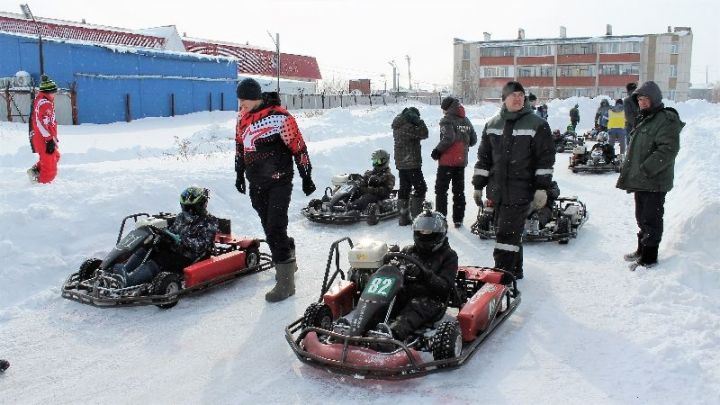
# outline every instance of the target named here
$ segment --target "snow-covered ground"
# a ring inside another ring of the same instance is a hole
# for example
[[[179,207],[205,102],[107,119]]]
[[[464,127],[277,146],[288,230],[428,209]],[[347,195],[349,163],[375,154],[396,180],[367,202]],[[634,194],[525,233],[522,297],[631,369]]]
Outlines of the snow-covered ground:
[[[289,233],[297,238],[299,267],[296,296],[277,304],[266,304],[263,294],[275,284],[273,271],[255,275],[202,294],[184,298],[171,310],[145,307],[102,310],[61,299],[59,286],[86,257],[103,255],[113,246],[121,217],[134,212],[178,211],[178,192],[191,183],[211,189],[210,211],[232,220],[234,233],[262,237],[261,227],[247,197],[234,190],[233,113],[205,113],[108,125],[63,126],[59,129],[62,155],[57,181],[49,185],[30,185],[24,172],[36,159],[29,151],[25,125],[0,122],[0,358],[10,359],[12,366],[0,379],[0,403],[238,403],[559,403],[720,404],[720,262],[716,257],[720,224],[720,106],[694,101],[673,105],[686,123],[676,167],[676,188],[668,194],[659,267],[630,273],[621,255],[634,248],[635,231],[632,196],[615,188],[616,174],[580,175],[567,170],[568,154],[558,154],[555,175],[563,195],[577,195],[589,208],[591,218],[570,245],[536,244],[525,246],[525,279],[520,282],[524,302],[463,368],[402,382],[359,380],[327,373],[299,363],[285,341],[283,331],[318,295],[330,243],[344,236],[369,237],[400,244],[411,243],[411,230],[392,221],[376,225],[326,226],[307,222],[299,211],[309,200],[296,185],[291,205]],[[364,171],[374,148],[392,149],[391,120],[403,106],[296,112],[309,147],[316,183],[321,191],[335,173]],[[477,212],[469,195],[464,227],[448,231],[451,244],[465,264],[492,265],[492,241],[481,241],[468,231]],[[579,102],[582,130],[587,129],[600,101],[583,98],[549,102],[551,128],[565,128],[570,107]],[[438,139],[439,108],[417,105],[430,129],[430,139],[424,143],[424,171],[432,199],[436,164],[428,155]],[[468,114],[478,130],[497,110],[497,105],[467,106]],[[467,169],[467,190],[473,170]]]

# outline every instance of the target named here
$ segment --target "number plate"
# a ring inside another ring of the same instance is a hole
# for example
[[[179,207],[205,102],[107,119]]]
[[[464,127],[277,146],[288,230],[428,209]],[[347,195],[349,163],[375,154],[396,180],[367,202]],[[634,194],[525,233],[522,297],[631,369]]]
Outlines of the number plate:
[[[396,281],[394,277],[388,277],[378,276],[373,278],[366,288],[366,293],[373,294],[385,297],[392,291]]]

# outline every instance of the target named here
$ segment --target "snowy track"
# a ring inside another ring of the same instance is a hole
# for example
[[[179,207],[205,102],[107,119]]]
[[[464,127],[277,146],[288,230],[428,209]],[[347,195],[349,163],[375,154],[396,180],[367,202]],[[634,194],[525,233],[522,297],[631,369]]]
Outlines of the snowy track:
[[[716,234],[720,227],[720,118],[720,106],[693,101],[675,105],[686,123],[676,168],[676,188],[668,194],[659,268],[630,273],[621,256],[636,243],[632,197],[614,187],[617,174],[572,174],[567,168],[568,154],[558,154],[554,173],[563,195],[576,195],[589,207],[590,219],[569,244],[546,243],[525,245],[525,279],[520,282],[524,300],[516,312],[483,346],[467,365],[457,370],[402,382],[379,382],[332,375],[299,363],[284,340],[283,329],[318,296],[330,243],[344,236],[370,237],[404,245],[411,242],[411,231],[391,221],[376,225],[329,226],[307,222],[299,212],[309,201],[296,186],[291,204],[289,233],[296,238],[299,266],[297,295],[279,304],[265,304],[264,293],[274,285],[274,271],[251,276],[207,292],[182,299],[176,307],[165,311],[152,307],[100,309],[61,299],[58,287],[85,257],[101,255],[113,246],[121,217],[134,212],[177,211],[177,193],[191,183],[211,189],[210,209],[215,215],[232,219],[234,233],[262,237],[260,225],[248,199],[234,190],[233,143],[234,119],[232,113],[205,113],[167,119],[149,119],[127,124],[60,127],[62,157],[56,182],[47,186],[29,185],[24,172],[34,161],[28,151],[25,125],[0,123],[0,343],[0,358],[10,359],[12,366],[0,379],[0,403],[250,403],[418,403],[719,403],[720,395],[720,265]],[[366,170],[373,149],[393,150],[389,124],[401,106],[362,108],[298,114],[298,122],[308,142],[319,196],[333,174]],[[492,265],[492,241],[482,241],[468,231],[477,213],[469,193],[472,169],[466,170],[468,206],[463,229],[449,231],[450,242],[464,264]],[[564,128],[569,107],[581,103],[581,128],[593,116],[598,101],[583,98],[549,102],[551,128]],[[436,165],[428,155],[438,137],[439,108],[418,105],[431,133],[423,145],[424,171],[432,196]],[[478,131],[498,107],[486,105],[466,108]]]

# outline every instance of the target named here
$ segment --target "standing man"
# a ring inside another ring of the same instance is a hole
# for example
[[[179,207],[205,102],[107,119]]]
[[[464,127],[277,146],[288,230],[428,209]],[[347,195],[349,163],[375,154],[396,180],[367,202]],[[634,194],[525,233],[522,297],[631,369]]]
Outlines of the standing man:
[[[410,225],[412,221],[420,212],[426,195],[427,187],[421,168],[422,164],[420,141],[428,138],[428,128],[420,116],[419,110],[414,107],[408,107],[395,117],[391,126],[393,130],[395,163],[399,173],[398,207],[400,212],[399,225],[404,226]],[[411,200],[410,197],[411,189],[414,189]]]
[[[48,76],[42,75],[38,94],[35,99],[32,114],[32,128],[33,132],[31,142],[33,152],[38,153],[40,160],[27,171],[30,181],[42,183],[49,183],[53,181],[57,174],[57,164],[60,158],[60,154],[57,145],[58,140],[57,135],[57,125],[55,115],[54,100],[57,89],[56,85]]]
[[[440,103],[445,116],[440,120],[440,141],[431,153],[432,159],[437,160],[439,165],[437,171],[435,187],[436,201],[436,210],[447,217],[447,191],[452,181],[453,205],[453,223],[456,228],[461,227],[464,217],[465,205],[464,184],[465,180],[464,172],[468,162],[468,151],[470,146],[474,146],[477,142],[476,133],[470,121],[466,116],[464,108],[456,98],[447,97]]]
[[[237,176],[236,189],[244,195],[246,191],[245,177],[249,182],[249,192],[252,205],[259,215],[276,269],[276,286],[264,296],[268,302],[282,301],[295,293],[294,274],[297,269],[294,242],[287,234],[289,204],[291,199],[293,172],[292,162],[293,157],[302,181],[302,190],[307,195],[312,194],[316,188],[311,178],[311,165],[306,145],[293,116],[280,106],[278,93],[262,93],[258,82],[249,78],[241,81],[237,88],[237,95],[240,109],[236,135],[236,149],[235,168]]]
[[[573,132],[576,132],[576,127],[580,120],[579,108],[579,104],[575,104],[575,106],[570,110],[569,114]]]
[[[626,261],[633,261],[629,268],[634,271],[638,266],[651,267],[657,263],[658,249],[662,236],[665,195],[673,188],[675,158],[679,151],[679,135],[684,125],[675,109],[664,107],[661,91],[655,82],[647,81],[633,93],[632,97],[639,107],[639,111],[626,156],[616,187],[625,190],[629,193],[634,193],[636,222],[640,230],[637,235],[637,247],[635,251],[624,256]]]
[[[487,122],[483,131],[472,183],[475,189],[474,198],[478,206],[482,206],[482,189],[487,186],[487,197],[495,203],[496,243],[493,254],[496,267],[510,272],[518,279],[523,278],[523,257],[521,240],[526,217],[529,213],[531,203],[539,207],[544,206],[547,200],[547,190],[551,188],[555,151],[551,131],[547,122],[533,113],[530,104],[526,100],[523,86],[518,81],[510,81],[502,89],[503,104],[500,113]]]
[[[623,107],[625,115],[625,126],[626,132],[628,135],[633,131],[635,125],[635,121],[638,114],[638,107],[636,103],[636,100],[632,97],[633,93],[637,88],[637,84],[635,82],[631,82],[626,85],[627,95],[623,101]]]

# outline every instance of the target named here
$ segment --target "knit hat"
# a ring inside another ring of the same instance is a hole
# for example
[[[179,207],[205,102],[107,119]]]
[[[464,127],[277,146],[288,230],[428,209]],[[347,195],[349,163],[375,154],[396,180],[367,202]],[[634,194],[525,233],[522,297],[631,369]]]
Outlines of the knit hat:
[[[443,99],[441,103],[441,109],[445,111],[446,111],[451,107],[454,102],[459,101],[453,97],[449,96]]]
[[[39,91],[51,93],[52,92],[56,92],[58,88],[57,87],[56,83],[50,79],[47,75],[42,75],[41,78],[41,82],[39,86]]]
[[[532,102],[532,101],[536,101],[537,99],[536,95],[532,93],[530,93],[528,97],[528,100]]]
[[[637,89],[637,83],[633,82],[631,82],[626,85],[626,89],[628,94],[632,94],[633,91]]]
[[[255,80],[251,78],[247,78],[240,82],[237,88],[237,98],[243,100],[260,100],[262,97],[262,92],[260,84]]]
[[[502,100],[503,102],[506,98],[506,97],[515,92],[518,91],[522,92],[524,95],[525,91],[521,83],[516,81],[510,81],[505,84],[505,85],[502,90]]]

